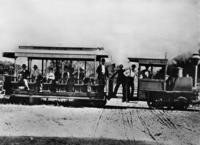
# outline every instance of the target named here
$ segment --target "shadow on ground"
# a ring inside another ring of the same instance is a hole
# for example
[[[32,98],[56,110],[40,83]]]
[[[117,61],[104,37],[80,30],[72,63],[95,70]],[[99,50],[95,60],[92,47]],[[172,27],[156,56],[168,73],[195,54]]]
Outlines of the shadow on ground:
[[[155,142],[145,141],[124,140],[119,140],[100,138],[101,139],[95,138],[71,138],[53,137],[30,137],[26,136],[20,137],[11,137],[3,136],[5,137],[0,137],[0,144],[3,145],[48,145],[46,144],[51,145],[152,145],[156,144],[159,145],[163,145],[165,144],[160,144]]]
[[[102,107],[98,106],[95,105],[90,102],[92,101],[86,100],[81,100],[67,101],[63,102],[55,101],[41,101],[33,104],[29,104],[28,101],[27,101],[23,99],[18,99],[14,102],[13,102],[8,99],[0,99],[0,104],[15,104],[32,105],[47,105],[62,106],[67,107],[80,108],[89,107],[94,108],[111,109],[140,109],[151,110],[155,109],[160,110],[169,110],[173,111],[174,110],[184,111],[199,112],[200,110],[198,106],[198,109],[194,108],[189,108],[185,110],[174,109],[160,108],[149,108],[148,106],[142,107],[144,106],[132,106],[126,105],[128,106],[122,105],[124,106],[118,105],[106,105]],[[135,103],[133,102],[128,102],[131,103]]]

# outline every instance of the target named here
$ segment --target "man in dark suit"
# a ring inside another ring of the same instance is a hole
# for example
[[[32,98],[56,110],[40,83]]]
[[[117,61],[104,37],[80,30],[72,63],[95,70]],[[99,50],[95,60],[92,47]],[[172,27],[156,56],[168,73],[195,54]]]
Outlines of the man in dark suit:
[[[21,86],[22,83],[26,88],[27,90],[31,90],[29,89],[28,80],[30,73],[26,68],[26,66],[24,63],[22,66],[22,70],[19,74],[20,80],[19,82]]]
[[[109,75],[107,67],[105,65],[105,60],[104,57],[101,61],[100,65],[98,66],[96,71],[98,75],[98,80],[99,84],[103,85],[103,89],[106,84],[106,78],[110,76]]]
[[[126,78],[124,74],[125,69],[123,69],[123,65],[121,64],[118,69],[113,75],[112,77],[115,77],[113,76],[118,75],[115,88],[114,87],[113,97],[116,97],[117,92],[120,85],[122,85],[122,90],[123,94],[122,101],[124,102],[126,98],[126,93],[125,95],[126,92],[125,87],[126,81],[125,83],[126,79]]]

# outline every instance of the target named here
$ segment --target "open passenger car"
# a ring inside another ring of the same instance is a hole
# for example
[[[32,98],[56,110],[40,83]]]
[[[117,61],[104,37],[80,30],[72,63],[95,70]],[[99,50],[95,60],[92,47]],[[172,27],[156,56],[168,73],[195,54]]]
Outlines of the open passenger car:
[[[96,68],[99,61],[103,58],[108,57],[103,48],[95,48],[73,47],[54,47],[32,46],[21,46],[14,52],[4,52],[2,57],[13,58],[16,64],[18,59],[22,59],[20,61],[24,63],[27,61],[27,66],[30,73],[32,72],[33,65],[37,65],[40,70],[42,79],[40,85],[38,90],[37,88],[37,83],[32,80],[31,75],[28,82],[29,84],[30,90],[25,90],[25,88],[19,85],[19,81],[18,77],[19,71],[15,67],[15,74],[12,76],[5,76],[6,82],[4,85],[6,91],[6,95],[10,97],[15,100],[25,98],[23,99],[28,99],[31,104],[36,100],[41,100],[39,99],[47,100],[51,99],[62,100],[86,100],[91,101],[97,105],[102,106],[106,104],[106,92],[102,89],[102,84],[99,84],[96,78]],[[60,75],[56,80],[52,87],[52,82],[48,82],[45,78],[49,67],[52,67],[54,72],[58,71]],[[66,77],[65,73],[68,73],[68,77]]]

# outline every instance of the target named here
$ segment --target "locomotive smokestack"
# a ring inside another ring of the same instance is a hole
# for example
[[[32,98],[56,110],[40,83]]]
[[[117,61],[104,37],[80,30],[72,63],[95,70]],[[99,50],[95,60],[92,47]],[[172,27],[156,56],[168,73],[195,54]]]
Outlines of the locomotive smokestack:
[[[178,68],[178,77],[183,77],[183,68],[179,67]]]
[[[199,54],[193,54],[192,58],[192,62],[194,66],[195,64],[195,70],[194,83],[194,87],[197,87],[198,71],[198,66],[200,58]]]

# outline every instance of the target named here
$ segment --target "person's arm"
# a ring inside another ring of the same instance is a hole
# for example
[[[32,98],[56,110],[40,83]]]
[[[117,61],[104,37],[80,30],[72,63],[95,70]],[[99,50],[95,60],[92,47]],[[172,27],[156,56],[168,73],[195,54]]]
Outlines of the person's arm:
[[[119,71],[115,71],[110,78],[111,79],[113,79],[116,75],[118,72]]]
[[[137,71],[133,71],[135,72],[135,76],[139,77],[137,76],[139,75]]]
[[[50,74],[50,79],[55,80],[55,74],[53,73]]]
[[[26,70],[25,73],[27,74],[25,74],[28,80],[29,78],[30,80],[30,74],[29,70]]]
[[[31,79],[33,76],[33,71],[35,70],[31,70],[30,77]]]
[[[109,74],[108,69],[109,68],[105,67],[106,78],[107,76],[109,79]]]
[[[101,73],[100,72],[100,65],[99,65],[96,70],[97,74]]]

